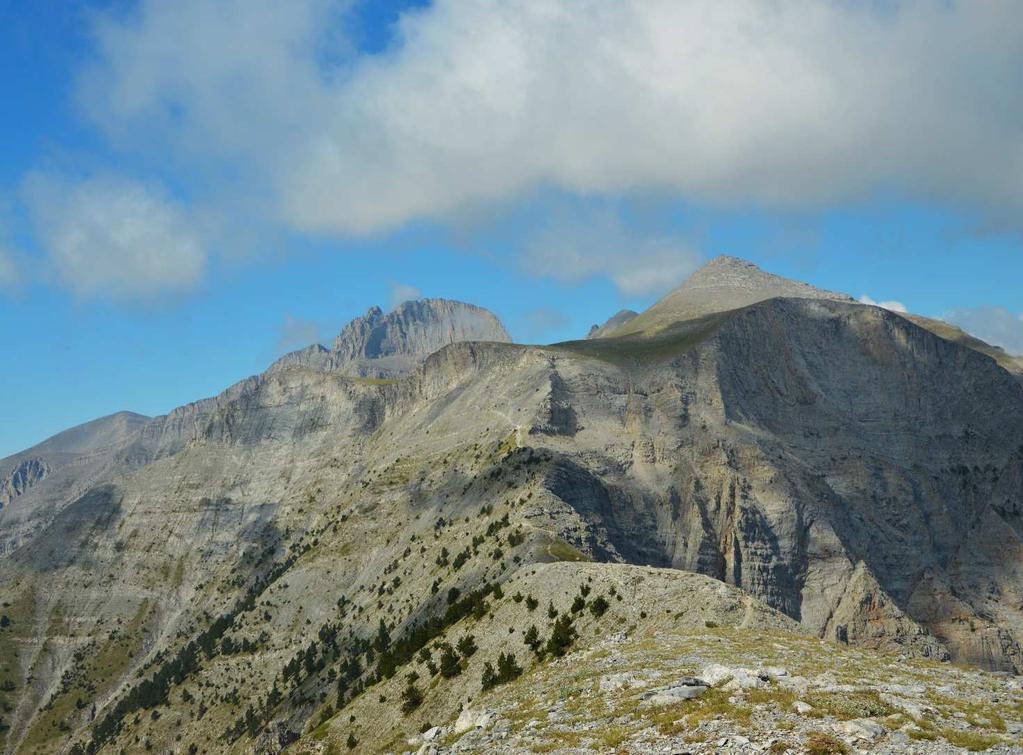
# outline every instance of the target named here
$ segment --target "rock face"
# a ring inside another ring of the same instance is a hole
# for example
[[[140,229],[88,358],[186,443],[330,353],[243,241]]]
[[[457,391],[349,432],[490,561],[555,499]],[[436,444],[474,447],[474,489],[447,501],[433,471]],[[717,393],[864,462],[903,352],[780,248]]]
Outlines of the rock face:
[[[510,338],[497,317],[487,310],[474,305],[441,299],[426,299],[405,302],[386,314],[378,307],[372,307],[364,316],[357,318],[344,327],[329,350],[317,344],[287,355],[277,362],[272,369],[298,365],[318,369],[329,369],[366,377],[391,377],[406,372],[427,356],[452,343],[469,341],[484,342],[511,342]]]
[[[785,629],[871,653],[889,651],[1013,672],[1023,669],[1023,385],[979,349],[945,339],[905,318],[723,259],[607,337],[537,347],[510,344],[475,310],[429,303],[387,315],[375,310],[345,329],[331,350],[313,346],[222,393],[138,425],[78,476],[36,449],[14,458],[9,470],[39,458],[49,470],[0,512],[0,594],[9,623],[0,635],[0,694],[11,707],[5,750],[46,752],[90,741],[112,753],[147,739],[154,747],[247,751],[287,730],[308,736],[323,720],[341,747],[349,734],[372,750],[401,748],[422,724],[450,724],[480,693],[480,668],[514,646],[521,667],[530,624],[548,641],[562,613],[573,622],[560,636],[610,637],[634,624],[653,637],[670,623]],[[459,660],[465,676],[434,673],[442,637],[453,646],[470,634],[480,650]],[[426,695],[414,712],[402,712],[403,687],[411,683]],[[558,641],[542,667],[568,672]],[[182,719],[191,722],[187,740],[176,741]],[[487,342],[457,340],[483,329]]]

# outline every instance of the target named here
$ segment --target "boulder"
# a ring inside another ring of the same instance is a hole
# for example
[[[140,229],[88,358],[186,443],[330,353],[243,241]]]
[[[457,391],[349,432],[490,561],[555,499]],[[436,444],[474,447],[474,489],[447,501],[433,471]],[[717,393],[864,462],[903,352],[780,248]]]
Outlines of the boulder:
[[[485,729],[489,727],[493,720],[493,714],[487,711],[483,710],[464,709],[458,717],[454,725],[454,734],[462,734],[473,729]]]

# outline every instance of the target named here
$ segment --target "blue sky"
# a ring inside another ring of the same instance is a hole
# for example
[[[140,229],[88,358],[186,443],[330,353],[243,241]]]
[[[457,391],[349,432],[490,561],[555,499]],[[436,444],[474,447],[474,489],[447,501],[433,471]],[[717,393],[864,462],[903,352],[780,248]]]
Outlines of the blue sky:
[[[0,458],[83,421],[124,409],[157,415],[265,368],[279,353],[331,335],[370,306],[416,295],[467,300],[493,309],[519,342],[548,342],[578,337],[622,307],[645,308],[705,260],[722,253],[744,257],[776,273],[955,322],[1014,351],[1023,351],[1023,96],[1023,11],[1017,3],[917,3],[900,11],[883,4],[623,1],[598,14],[576,4],[448,0],[430,3],[237,0],[0,1],[0,335],[8,353],[0,379]]]

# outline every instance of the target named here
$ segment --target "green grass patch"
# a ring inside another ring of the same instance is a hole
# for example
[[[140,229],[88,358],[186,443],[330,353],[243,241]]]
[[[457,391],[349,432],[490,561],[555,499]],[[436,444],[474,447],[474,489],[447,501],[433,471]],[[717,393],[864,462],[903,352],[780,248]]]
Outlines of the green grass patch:
[[[829,716],[842,720],[861,718],[880,717],[886,716],[896,712],[895,708],[882,700],[876,691],[856,691],[852,692],[817,692],[809,694],[803,699],[815,709],[809,715],[819,717]]]
[[[547,556],[550,561],[587,562],[591,559],[568,543],[560,538],[550,538],[546,543],[541,546],[540,557]]]

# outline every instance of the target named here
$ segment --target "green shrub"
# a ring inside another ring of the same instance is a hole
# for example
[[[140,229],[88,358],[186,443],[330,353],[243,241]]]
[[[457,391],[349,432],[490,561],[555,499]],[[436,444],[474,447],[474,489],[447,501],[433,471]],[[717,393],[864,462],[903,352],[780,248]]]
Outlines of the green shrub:
[[[841,741],[829,734],[822,732],[811,732],[808,737],[805,743],[805,749],[806,755],[844,755],[849,752],[847,746]]]
[[[577,637],[577,633],[572,624],[572,620],[570,616],[566,615],[557,619],[552,629],[552,633],[545,646],[544,650],[545,654],[560,657],[564,656]]]
[[[406,716],[418,708],[423,703],[423,694],[416,684],[419,675],[413,672],[407,675],[407,683],[401,694],[402,704],[402,711]]]
[[[487,690],[496,686],[510,682],[522,674],[522,669],[518,665],[514,655],[510,653],[501,653],[498,658],[497,671],[488,660],[484,665],[481,682],[483,690]]]
[[[461,673],[461,668],[459,658],[450,644],[445,643],[441,646],[440,667],[440,673],[445,678],[451,678]]]

